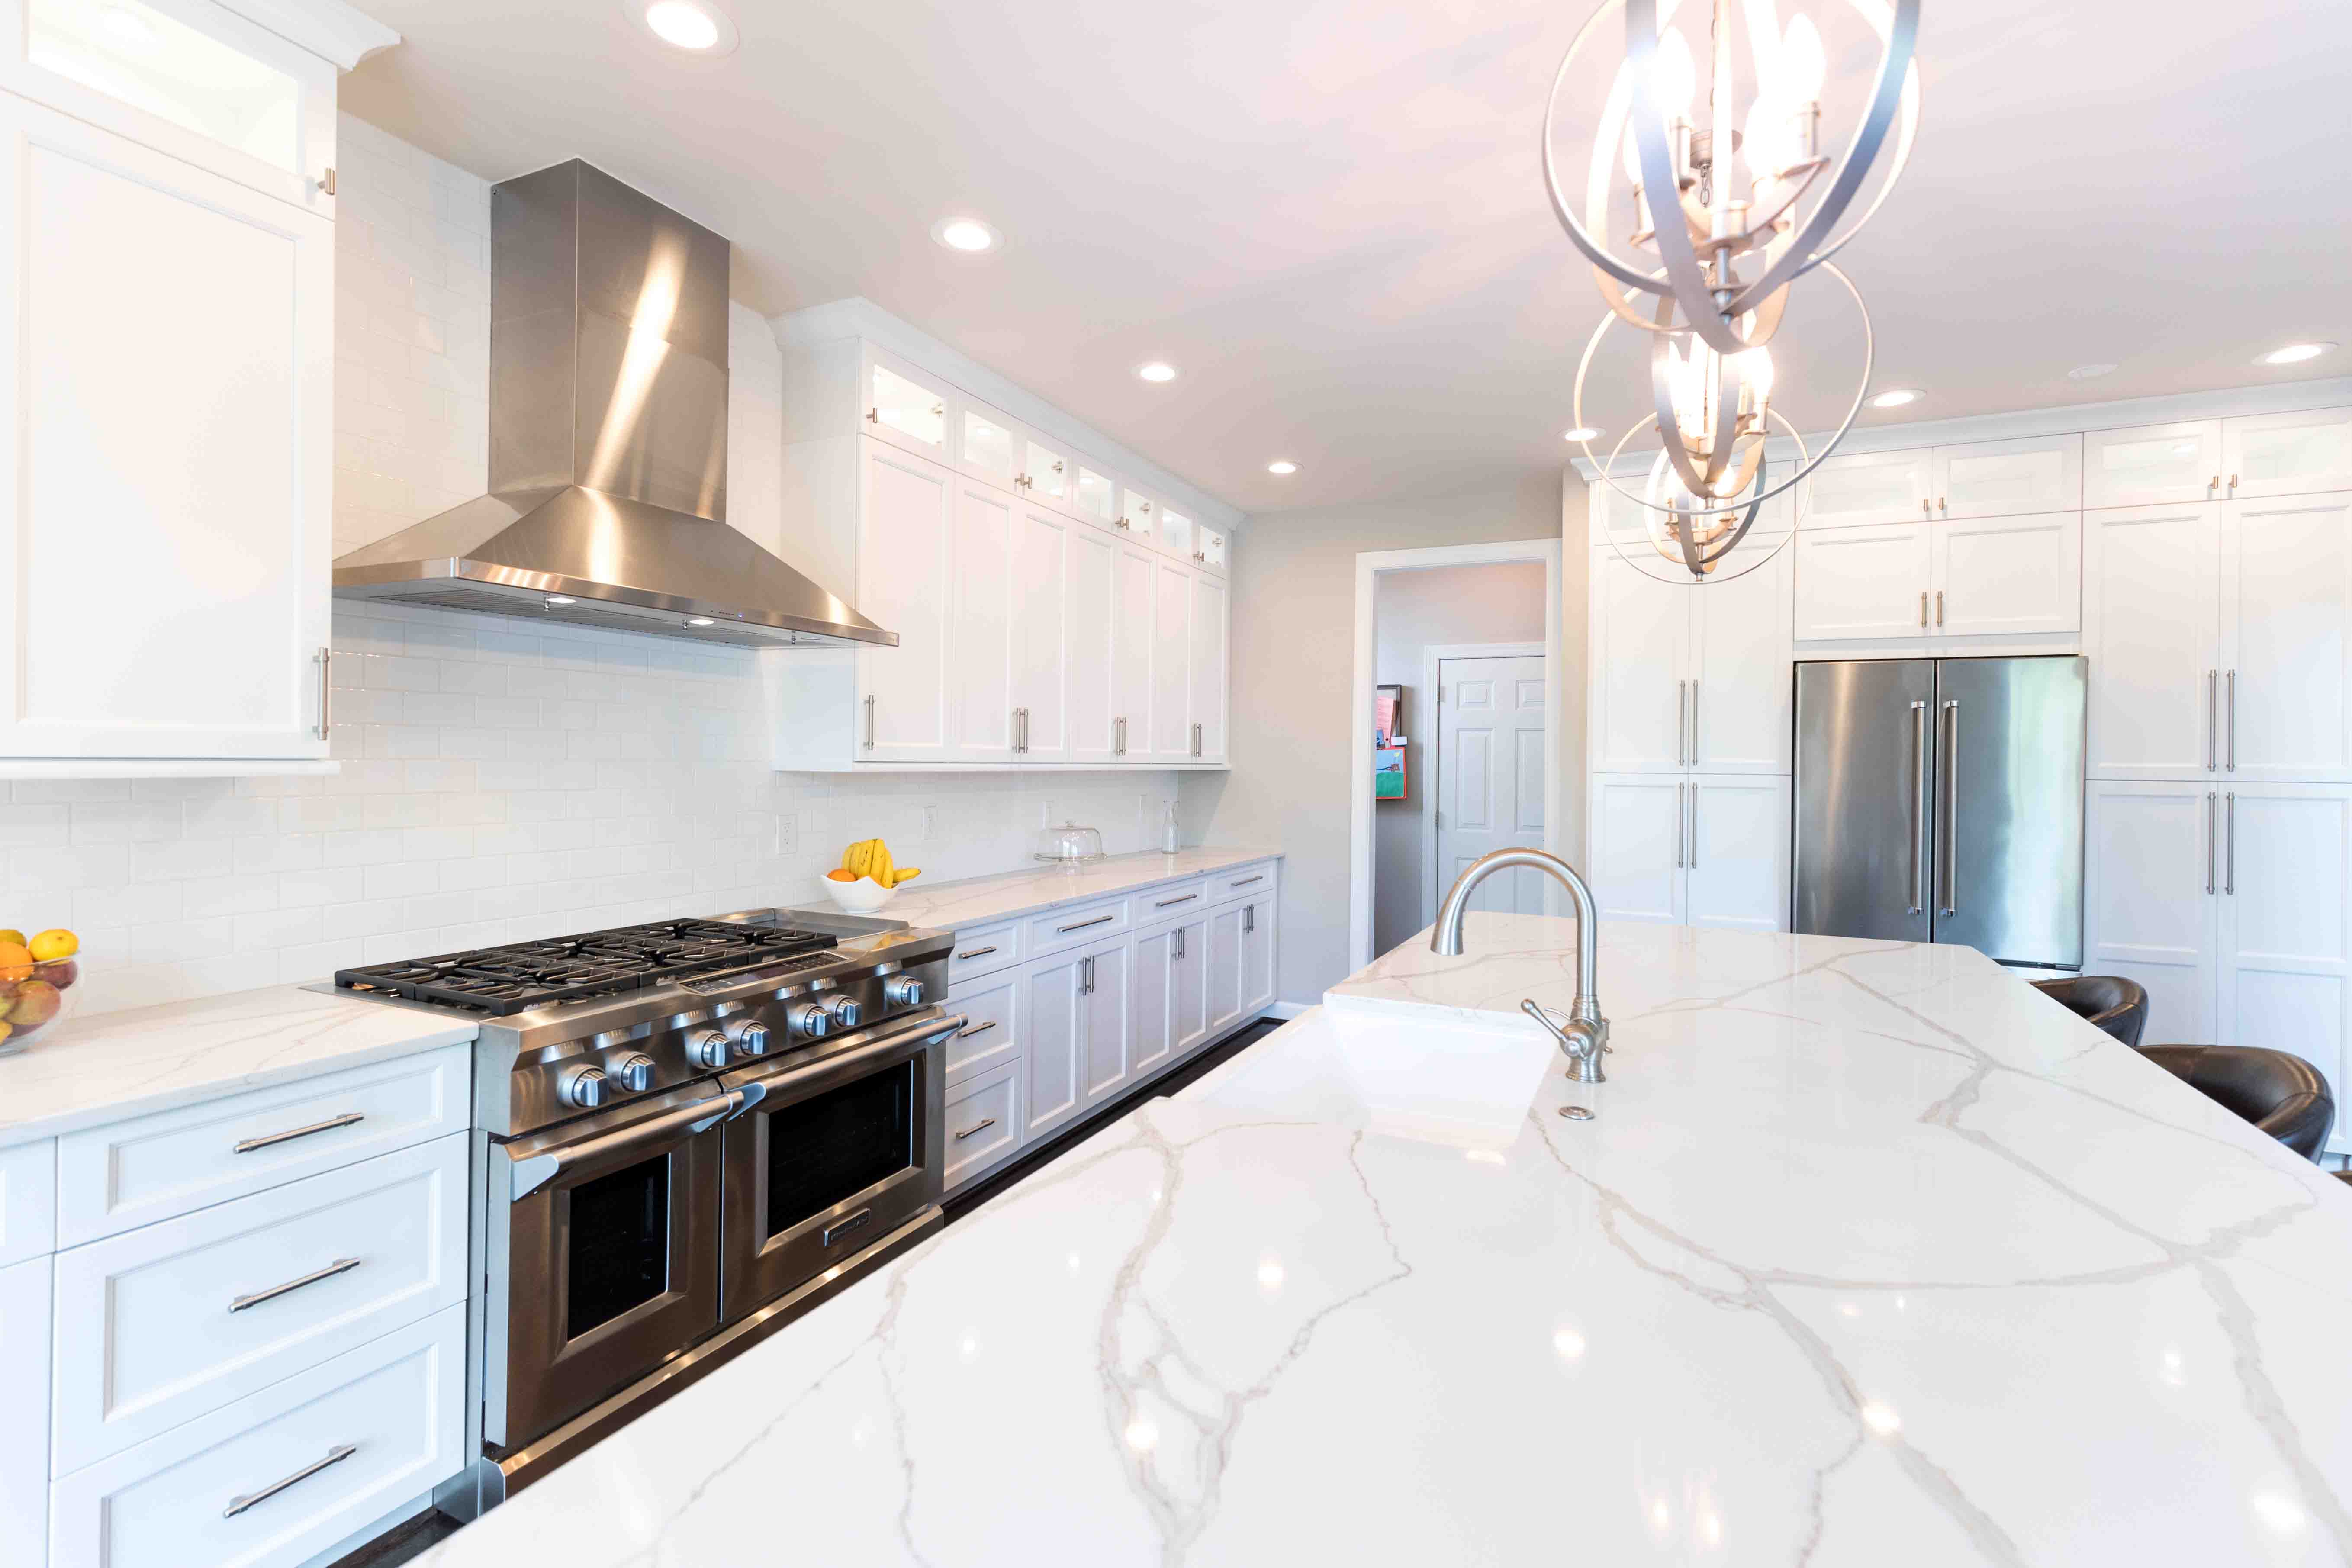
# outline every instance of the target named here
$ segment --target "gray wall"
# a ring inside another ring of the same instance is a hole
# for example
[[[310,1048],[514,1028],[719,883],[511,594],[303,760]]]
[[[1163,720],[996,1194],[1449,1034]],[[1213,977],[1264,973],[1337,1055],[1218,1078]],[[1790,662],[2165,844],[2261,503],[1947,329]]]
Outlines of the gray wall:
[[[1354,968],[1348,948],[1352,651],[1355,558],[1359,552],[1554,537],[1562,538],[1564,689],[1555,695],[1567,844],[1581,847],[1583,817],[1583,713],[1588,560],[1584,483],[1539,473],[1442,498],[1255,514],[1237,536],[1233,578],[1230,771],[1181,776],[1180,788],[1188,842],[1276,847],[1285,851],[1279,994],[1286,1003],[1311,1004]]]
[[[1544,632],[1545,571],[1539,563],[1521,563],[1383,573],[1375,582],[1375,680],[1406,687],[1408,800],[1377,802],[1374,810],[1374,948],[1384,952],[1415,934],[1426,922],[1431,892],[1424,888],[1426,791],[1433,784],[1437,714],[1435,693],[1423,686],[1423,649],[1433,646],[1513,642],[1540,645]]]

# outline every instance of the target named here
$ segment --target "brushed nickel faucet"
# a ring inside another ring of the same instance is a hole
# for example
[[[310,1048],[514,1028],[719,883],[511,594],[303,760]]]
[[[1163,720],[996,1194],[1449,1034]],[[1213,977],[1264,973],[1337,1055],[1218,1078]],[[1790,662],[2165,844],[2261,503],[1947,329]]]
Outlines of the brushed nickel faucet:
[[[1596,998],[1598,912],[1587,884],[1574,868],[1556,856],[1534,848],[1508,848],[1487,853],[1465,870],[1446,895],[1432,934],[1431,950],[1441,957],[1463,954],[1463,928],[1470,896],[1479,883],[1496,872],[1523,866],[1543,871],[1562,883],[1572,900],[1579,927],[1575,986],[1570,1017],[1564,1023],[1531,1000],[1523,1001],[1522,1009],[1542,1025],[1570,1058],[1569,1076],[1571,1080],[1596,1083],[1605,1081],[1601,1058],[1608,1049],[1609,1026]]]

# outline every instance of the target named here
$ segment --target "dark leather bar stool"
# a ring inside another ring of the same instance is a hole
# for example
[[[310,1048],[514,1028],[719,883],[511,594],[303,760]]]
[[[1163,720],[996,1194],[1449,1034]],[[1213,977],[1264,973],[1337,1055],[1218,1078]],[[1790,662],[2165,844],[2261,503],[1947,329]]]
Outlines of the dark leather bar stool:
[[[2305,1060],[2283,1051],[2247,1047],[2158,1045],[2142,1047],[2141,1054],[2304,1157],[2315,1161],[2336,1116],[2331,1090],[2323,1076]]]
[[[2138,1047],[2147,1017],[2148,1002],[2146,991],[2136,983],[2119,976],[2084,975],[2064,979],[2032,982],[2034,986],[2128,1047]]]

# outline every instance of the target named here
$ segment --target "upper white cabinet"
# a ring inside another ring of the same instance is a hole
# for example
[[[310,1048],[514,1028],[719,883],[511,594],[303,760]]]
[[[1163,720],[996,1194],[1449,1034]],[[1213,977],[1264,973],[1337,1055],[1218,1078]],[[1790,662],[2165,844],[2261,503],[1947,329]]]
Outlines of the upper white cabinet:
[[[2222,420],[2221,458],[2224,499],[2254,499],[2352,489],[2352,406]]]
[[[1188,704],[1190,722],[1190,761],[1203,763],[1223,763],[1226,752],[1226,640],[1229,616],[1225,584],[1213,578],[1198,574],[1191,579]]]
[[[1964,636],[2066,634],[2080,626],[2080,512],[1923,520],[1861,527],[1801,531],[1796,541],[1794,637],[1801,641],[1824,639],[1895,641]]]
[[[1594,771],[1622,773],[1696,770],[1737,773],[1783,773],[1790,769],[1790,554],[1786,550],[1737,578],[1696,587],[1659,580],[1619,558],[1606,544],[1593,551],[1590,747]]]
[[[2219,494],[2221,472],[2221,420],[2203,420],[2088,432],[2084,437],[2084,505],[2087,508],[2131,507],[2212,499]]]
[[[954,388],[873,345],[864,344],[861,379],[868,434],[900,448],[944,462],[952,457],[960,411]],[[786,397],[789,422],[793,388],[788,380]]]
[[[854,583],[861,612],[898,635],[898,648],[859,650],[854,654],[860,761],[908,763],[947,761],[955,738],[950,727],[950,649],[956,603],[954,592],[960,479],[943,465],[877,442],[857,450]]]
[[[1799,486],[1798,526],[1804,529],[1851,527],[1928,518],[1935,491],[1935,451],[1930,448],[1833,456],[1824,460]]]
[[[1026,428],[1003,413],[970,397],[958,398],[953,447],[957,466],[964,472],[1008,490],[1016,489],[1024,473],[1029,442]]]
[[[2336,407],[2092,432],[2084,437],[2084,505],[2095,508],[2159,504],[2202,500],[2259,499],[2352,489],[2352,408]]]
[[[1929,522],[1923,521],[1801,531],[1795,542],[1794,637],[1798,639],[1855,639],[1893,640],[1929,634],[1934,553]]]
[[[2095,510],[2084,514],[2083,650],[2090,664],[2086,767],[2092,777],[2132,777],[2149,780],[2201,779],[2218,756],[2220,507],[2200,500],[2184,503]]]
[[[2082,505],[2082,437],[2072,434],[1935,447],[1931,466],[1935,513],[1937,518],[1986,518],[2072,510]]]

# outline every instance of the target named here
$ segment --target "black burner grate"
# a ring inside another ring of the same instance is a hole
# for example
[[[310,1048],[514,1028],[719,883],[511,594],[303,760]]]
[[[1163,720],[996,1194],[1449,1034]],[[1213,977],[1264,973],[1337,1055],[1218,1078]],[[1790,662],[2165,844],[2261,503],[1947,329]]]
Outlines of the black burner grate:
[[[811,931],[698,920],[677,920],[338,971],[337,986],[503,1016],[554,1003],[620,994],[679,979],[835,947],[836,937]]]

